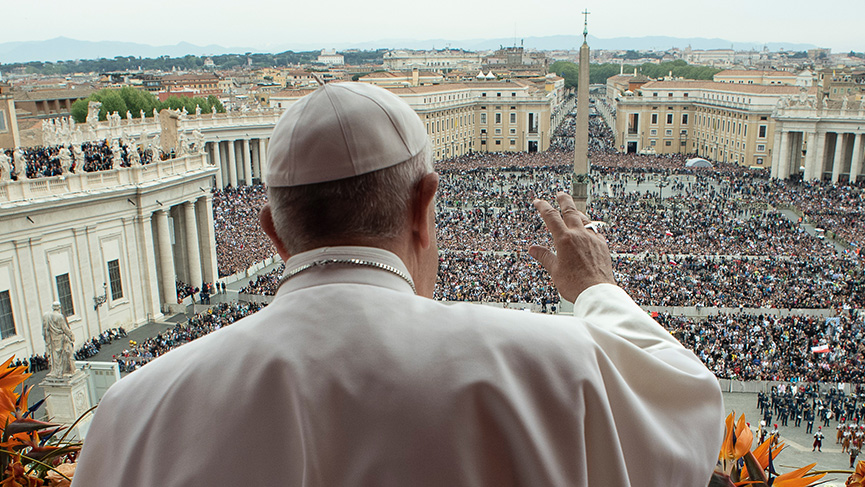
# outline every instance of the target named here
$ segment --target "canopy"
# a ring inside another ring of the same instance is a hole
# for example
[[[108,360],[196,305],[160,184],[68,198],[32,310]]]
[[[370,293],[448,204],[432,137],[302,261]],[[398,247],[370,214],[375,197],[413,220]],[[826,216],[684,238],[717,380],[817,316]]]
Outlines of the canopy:
[[[711,162],[703,158],[692,158],[687,160],[685,164],[686,167],[711,168],[713,166]]]

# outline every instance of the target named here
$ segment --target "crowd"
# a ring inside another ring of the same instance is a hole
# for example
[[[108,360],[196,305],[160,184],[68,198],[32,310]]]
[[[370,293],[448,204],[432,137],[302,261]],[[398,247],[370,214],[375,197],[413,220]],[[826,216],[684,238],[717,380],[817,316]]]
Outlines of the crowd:
[[[73,173],[103,171],[118,167],[128,167],[134,164],[148,164],[153,161],[154,153],[153,149],[130,148],[124,141],[116,141],[116,147],[112,146],[107,139],[95,142],[87,142],[75,145],[39,146],[15,149],[7,149],[0,151],[0,156],[8,157],[10,173],[8,179],[17,180],[22,178],[20,171],[29,179],[62,175],[66,171]],[[64,148],[69,158],[68,167],[64,169],[63,152]],[[18,159],[23,160],[24,169],[16,167]],[[160,152],[160,158],[165,159],[169,156]],[[131,150],[135,150],[137,154],[133,155]],[[6,174],[0,174],[5,179]]]
[[[258,217],[260,210],[266,201],[266,192],[263,185],[252,185],[213,191],[213,214],[215,230],[218,274],[221,278],[244,270],[255,264],[275,255],[277,251],[268,238],[261,230]]]
[[[850,310],[834,320],[812,316],[797,316],[779,317],[768,315],[743,313],[714,315],[701,320],[661,313],[655,319],[673,334],[684,345],[689,348],[720,378],[801,382],[865,382],[865,349],[861,311]],[[824,351],[816,354],[813,350],[825,345]]]
[[[274,295],[277,289],[277,285],[284,271],[284,264],[282,264],[265,274],[260,274],[249,280],[246,286],[242,287],[239,292],[241,294],[266,295]]]
[[[113,340],[126,337],[127,333],[123,327],[119,327],[103,331],[100,335],[93,337],[87,341],[75,352],[74,356],[75,360],[85,360],[97,354],[103,345],[107,344],[111,344]]]
[[[10,362],[8,366],[9,368],[22,366],[26,367],[29,373],[34,373],[40,371],[49,369],[49,363],[47,354],[38,355],[34,354],[29,359],[27,358],[22,359],[18,358]]]
[[[128,373],[140,368],[150,361],[184,344],[201,337],[239,320],[262,309],[264,305],[256,303],[220,303],[188,319],[186,323],[177,324],[172,328],[142,342],[132,344],[120,354],[112,357],[118,364],[121,372]]]

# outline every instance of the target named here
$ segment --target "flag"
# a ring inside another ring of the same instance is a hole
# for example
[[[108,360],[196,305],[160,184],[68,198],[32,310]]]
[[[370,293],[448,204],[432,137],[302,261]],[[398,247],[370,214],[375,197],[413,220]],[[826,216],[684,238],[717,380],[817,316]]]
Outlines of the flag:
[[[830,350],[828,344],[822,344],[824,345],[814,346],[816,347],[811,347],[812,351],[812,353],[828,353]]]

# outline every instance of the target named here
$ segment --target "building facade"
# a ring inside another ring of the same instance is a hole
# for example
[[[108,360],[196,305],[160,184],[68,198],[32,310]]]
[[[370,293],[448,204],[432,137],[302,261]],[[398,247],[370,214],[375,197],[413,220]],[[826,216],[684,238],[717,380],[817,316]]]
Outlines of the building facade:
[[[215,282],[217,277],[212,204],[209,188],[215,169],[202,154],[192,154],[177,159],[106,171],[0,183],[0,224],[4,229],[0,236],[0,355],[27,357],[44,351],[40,316],[56,301],[60,302],[75,337],[76,347],[105,330],[121,326],[131,329],[161,316],[167,307],[177,303],[175,279],[198,286],[203,282]]]
[[[12,148],[20,146],[20,136],[18,130],[17,116],[15,105],[15,100],[11,92],[11,85],[0,82],[0,149],[8,148]]]
[[[479,69],[482,63],[482,59],[480,53],[455,49],[421,51],[409,50],[392,50],[384,53],[383,58],[384,69],[393,71],[410,70],[414,68],[425,70],[447,71],[451,70],[472,71]]]
[[[784,85],[765,85],[678,80],[674,81],[655,81],[644,84],[631,95],[620,96],[617,100],[616,140],[619,150],[627,152],[685,153],[698,155],[711,160],[762,168],[770,167],[773,155],[775,124],[772,114],[782,97],[798,95],[802,88]]]

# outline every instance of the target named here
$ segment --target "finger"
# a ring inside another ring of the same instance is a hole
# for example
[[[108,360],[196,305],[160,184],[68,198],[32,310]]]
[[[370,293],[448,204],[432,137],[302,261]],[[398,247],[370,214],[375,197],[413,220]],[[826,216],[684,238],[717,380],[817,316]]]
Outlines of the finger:
[[[536,199],[532,202],[534,206],[539,213],[547,228],[555,238],[567,231],[567,227],[562,219],[561,213],[553,208],[551,204],[544,200]]]
[[[564,223],[570,228],[582,228],[584,224],[581,217],[582,213],[578,211],[572,197],[568,194],[560,191],[556,196]]]
[[[529,254],[536,260],[549,272],[551,272],[556,262],[557,258],[556,254],[546,247],[535,245],[529,247]]]

